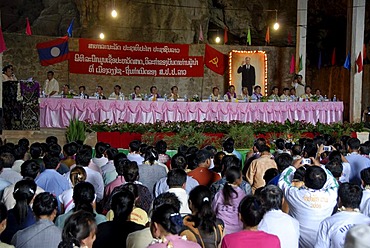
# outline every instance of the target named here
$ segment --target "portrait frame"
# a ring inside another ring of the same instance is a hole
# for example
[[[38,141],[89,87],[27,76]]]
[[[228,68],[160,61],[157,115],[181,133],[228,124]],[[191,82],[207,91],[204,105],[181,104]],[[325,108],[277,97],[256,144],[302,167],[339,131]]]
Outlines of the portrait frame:
[[[267,95],[267,55],[265,51],[257,50],[250,51],[244,50],[233,50],[229,52],[229,85],[234,85],[237,94],[240,94],[242,90],[242,75],[237,73],[238,69],[245,57],[251,57],[251,65],[255,66],[256,78],[256,82],[255,86],[259,85],[261,88],[261,95]],[[250,95],[254,92],[249,92]]]

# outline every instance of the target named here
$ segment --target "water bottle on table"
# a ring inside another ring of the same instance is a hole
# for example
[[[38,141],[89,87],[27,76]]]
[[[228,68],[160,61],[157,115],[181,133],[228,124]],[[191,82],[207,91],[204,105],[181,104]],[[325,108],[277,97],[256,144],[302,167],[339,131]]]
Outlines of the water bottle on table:
[[[335,102],[337,101],[337,98],[335,94],[332,101]]]

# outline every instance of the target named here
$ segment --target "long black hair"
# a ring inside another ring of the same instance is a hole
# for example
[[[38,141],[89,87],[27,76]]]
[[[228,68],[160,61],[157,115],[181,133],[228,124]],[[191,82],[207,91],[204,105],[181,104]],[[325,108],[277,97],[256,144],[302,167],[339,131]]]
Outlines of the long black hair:
[[[235,166],[232,166],[226,170],[225,175],[226,182],[224,185],[223,190],[224,204],[227,205],[231,205],[230,201],[234,198],[238,197],[238,193],[235,190],[232,185],[235,181],[241,177],[241,173],[240,168]],[[232,197],[235,193],[236,197]]]
[[[35,194],[37,188],[36,184],[33,180],[27,179],[23,179],[25,180],[18,181],[15,185],[13,194],[14,198],[16,201],[16,203],[14,207],[14,214],[18,224],[21,224],[26,218],[28,211],[30,202],[31,202]]]
[[[95,218],[92,213],[81,210],[81,211],[74,212],[71,216],[67,218],[62,234],[62,241],[59,243],[58,248],[72,248],[76,246],[80,248],[81,241],[90,236],[91,232],[96,232],[96,225]]]
[[[164,230],[169,233],[174,234],[179,234],[183,227],[183,222],[182,218],[180,214],[175,208],[174,206],[168,204],[164,204],[153,210],[153,212],[151,220],[152,226],[154,222],[160,225],[161,225]]]
[[[212,194],[208,187],[200,185],[192,189],[189,195],[189,201],[191,201],[193,215],[190,215],[190,221],[194,222],[194,227],[205,231],[209,233],[213,232],[216,225],[216,217],[211,205]]]

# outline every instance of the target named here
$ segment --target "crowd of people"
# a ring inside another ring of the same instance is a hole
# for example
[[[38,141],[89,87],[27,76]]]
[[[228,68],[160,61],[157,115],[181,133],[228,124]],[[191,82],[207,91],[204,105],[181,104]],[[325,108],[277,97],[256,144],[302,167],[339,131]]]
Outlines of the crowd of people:
[[[303,138],[295,143],[280,138],[274,142],[274,152],[264,138],[258,138],[242,164],[242,156],[234,147],[234,139],[225,139],[221,151],[212,146],[201,148],[180,146],[173,158],[166,154],[167,144],[162,140],[151,146],[136,140],[130,143],[127,155],[100,141],[93,147],[76,142],[59,145],[56,137],[50,135],[44,143],[31,143],[23,137],[17,144],[5,143],[0,146],[0,247],[59,247],[64,248],[85,247],[89,248],[110,247],[142,248],[147,247],[201,247],[205,248],[228,247],[282,247],[286,248],[369,247],[370,242],[370,141],[361,144],[358,139],[344,136],[338,141],[327,135],[311,139]]]

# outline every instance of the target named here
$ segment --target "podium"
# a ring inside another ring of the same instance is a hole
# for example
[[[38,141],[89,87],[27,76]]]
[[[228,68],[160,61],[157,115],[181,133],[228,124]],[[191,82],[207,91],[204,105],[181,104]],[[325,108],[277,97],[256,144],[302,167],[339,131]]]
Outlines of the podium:
[[[18,81],[9,81],[3,82],[2,98],[3,114],[3,119],[2,124],[3,130],[40,130],[40,124],[39,120],[40,116],[39,100],[40,90],[40,83],[33,81],[25,81],[22,80]]]

